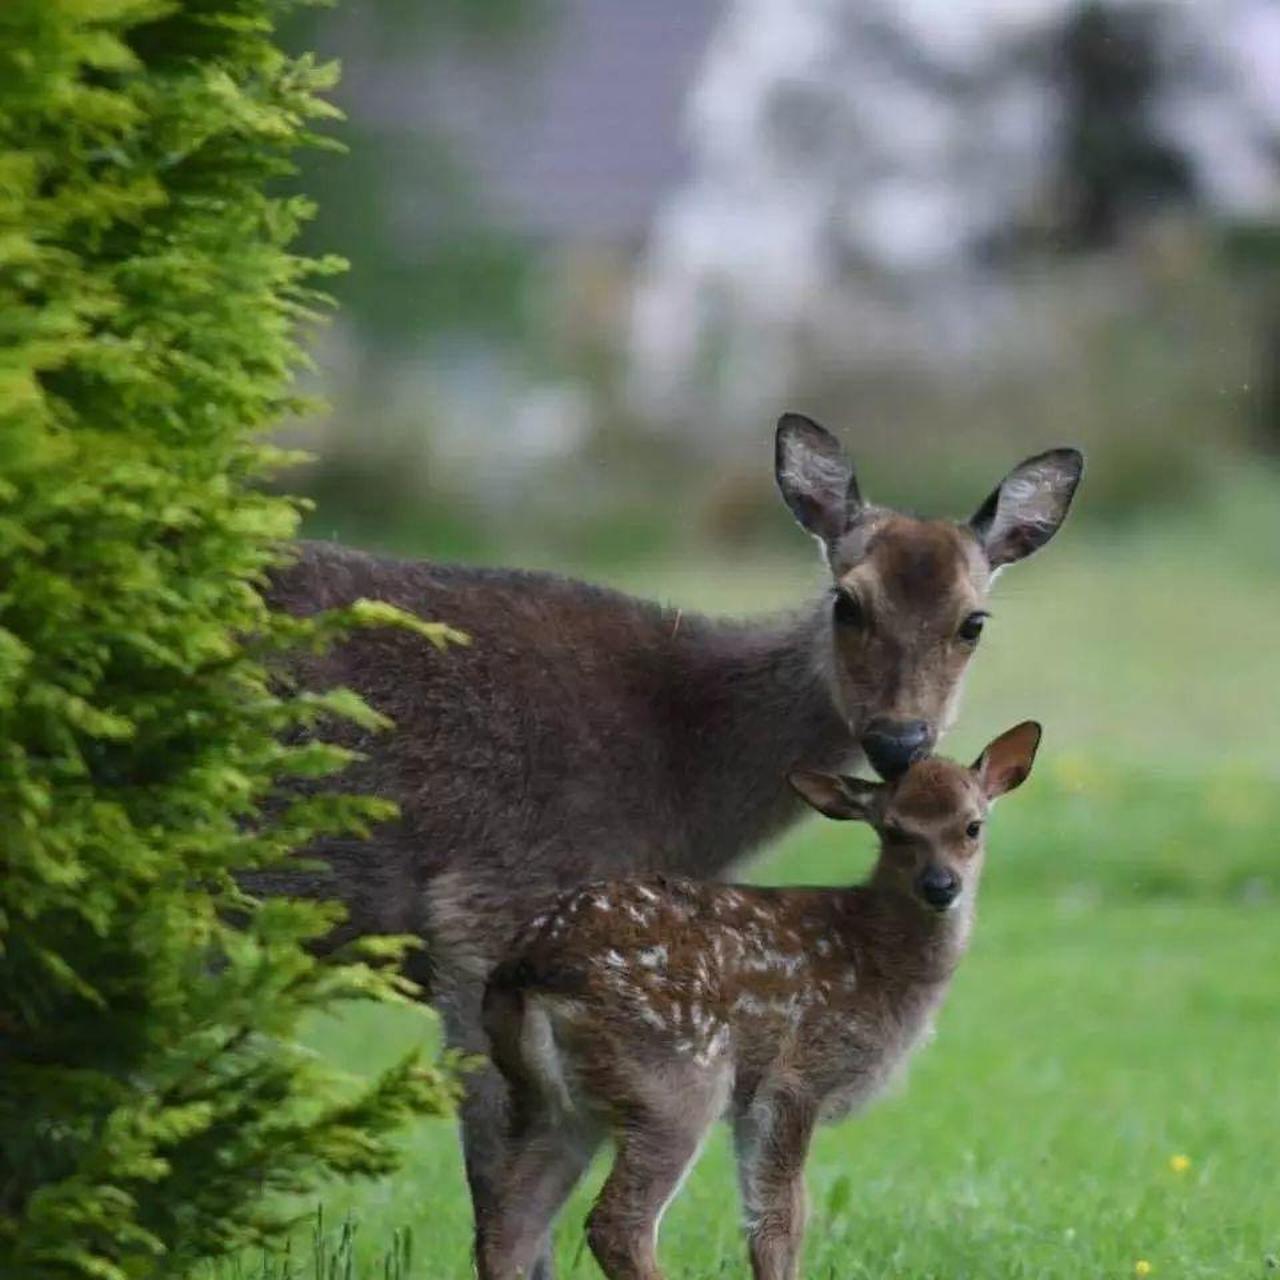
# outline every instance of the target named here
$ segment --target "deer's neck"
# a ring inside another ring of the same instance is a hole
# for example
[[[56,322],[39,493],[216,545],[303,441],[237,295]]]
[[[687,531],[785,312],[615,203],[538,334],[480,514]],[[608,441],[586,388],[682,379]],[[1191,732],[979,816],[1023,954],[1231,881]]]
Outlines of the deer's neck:
[[[832,769],[848,765],[856,754],[855,734],[834,707],[830,674],[831,649],[829,612],[824,603],[782,621],[748,626],[698,620],[677,645],[670,709],[677,731],[673,734],[671,755],[687,838],[678,860],[682,871],[702,875],[717,875],[806,812],[787,783],[787,774],[799,767]]]

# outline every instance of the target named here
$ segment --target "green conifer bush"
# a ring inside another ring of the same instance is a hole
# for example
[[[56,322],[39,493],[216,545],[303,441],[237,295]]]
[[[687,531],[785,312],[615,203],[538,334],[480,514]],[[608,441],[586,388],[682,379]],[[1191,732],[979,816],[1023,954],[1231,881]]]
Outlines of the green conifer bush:
[[[284,1192],[310,1190],[322,1174],[378,1174],[395,1163],[395,1129],[406,1115],[448,1109],[453,1075],[412,1057],[372,1082],[339,1078],[295,1042],[301,1016],[345,997],[408,998],[394,965],[401,943],[383,940],[322,964],[306,948],[336,917],[326,904],[244,898],[235,873],[276,862],[320,832],[356,828],[386,814],[376,800],[324,796],[260,815],[260,804],[279,781],[340,766],[343,753],[286,731],[334,714],[374,719],[352,695],[281,694],[268,675],[286,646],[321,642],[341,625],[391,622],[385,610],[302,623],[271,614],[257,589],[295,524],[296,508],[259,485],[280,459],[258,434],[293,407],[290,376],[301,360],[296,331],[317,309],[313,278],[330,266],[288,252],[308,205],[278,189],[297,146],[316,143],[332,69],[283,55],[273,42],[273,0],[6,0],[0,7],[0,1275],[9,1280],[187,1274],[192,1263],[271,1238]],[[448,629],[419,624],[426,642],[446,643]]]

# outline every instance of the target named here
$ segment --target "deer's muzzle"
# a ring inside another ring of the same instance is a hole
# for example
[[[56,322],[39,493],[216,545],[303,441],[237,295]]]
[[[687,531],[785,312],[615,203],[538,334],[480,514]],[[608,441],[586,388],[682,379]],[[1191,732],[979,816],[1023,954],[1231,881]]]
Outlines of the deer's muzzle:
[[[896,721],[876,719],[869,724],[861,739],[861,746],[873,768],[888,782],[903,774],[913,761],[927,754],[932,744],[932,733],[929,725],[924,720]]]

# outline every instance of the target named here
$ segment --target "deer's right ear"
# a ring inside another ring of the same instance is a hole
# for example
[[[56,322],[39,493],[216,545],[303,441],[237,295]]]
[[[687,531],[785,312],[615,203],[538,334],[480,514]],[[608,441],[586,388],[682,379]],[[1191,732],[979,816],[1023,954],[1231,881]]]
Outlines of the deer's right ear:
[[[816,810],[830,818],[840,820],[869,820],[871,802],[883,784],[852,777],[827,774],[800,769],[788,775],[788,781],[797,794]]]
[[[1027,459],[1012,470],[989,496],[968,523],[976,535],[993,571],[1028,556],[1051,539],[1065,519],[1083,471],[1084,456],[1075,449],[1061,447]]]
[[[801,526],[829,547],[833,547],[849,528],[862,504],[853,465],[838,440],[821,426],[803,415],[788,413],[779,418],[776,432],[775,473],[777,484],[786,503]]]

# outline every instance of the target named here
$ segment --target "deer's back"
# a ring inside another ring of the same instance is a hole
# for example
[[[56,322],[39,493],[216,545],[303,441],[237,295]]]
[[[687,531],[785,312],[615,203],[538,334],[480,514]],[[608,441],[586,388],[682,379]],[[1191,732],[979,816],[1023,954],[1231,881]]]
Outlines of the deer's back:
[[[396,723],[394,730],[375,734],[344,725],[327,726],[327,735],[364,754],[335,781],[342,788],[394,799],[403,816],[379,829],[371,843],[330,841],[318,850],[332,865],[353,915],[349,931],[424,930],[431,923],[427,887],[436,883],[437,916],[522,919],[540,895],[614,865],[619,869],[657,863],[682,838],[662,721],[667,692],[663,643],[672,623],[659,607],[549,574],[448,567],[383,559],[329,544],[301,544],[295,561],[275,574],[268,596],[275,605],[302,616],[364,597],[390,602],[427,619],[443,621],[472,637],[470,644],[438,651],[409,631],[392,628],[360,629],[325,655],[299,657],[296,672],[309,688],[348,686]]]

